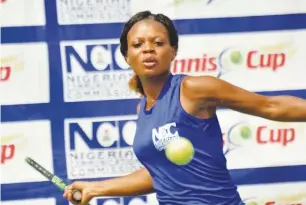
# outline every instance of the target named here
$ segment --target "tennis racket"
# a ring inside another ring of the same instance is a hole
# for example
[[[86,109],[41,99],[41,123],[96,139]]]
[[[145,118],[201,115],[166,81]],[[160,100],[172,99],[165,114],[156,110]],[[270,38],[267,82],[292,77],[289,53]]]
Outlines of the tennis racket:
[[[64,191],[67,185],[62,179],[55,175],[50,172],[43,167],[31,158],[30,157],[26,157],[25,161],[37,171],[39,172],[55,185],[62,191]],[[77,203],[81,202],[82,195],[80,191],[78,190],[74,190],[72,191],[74,202]]]

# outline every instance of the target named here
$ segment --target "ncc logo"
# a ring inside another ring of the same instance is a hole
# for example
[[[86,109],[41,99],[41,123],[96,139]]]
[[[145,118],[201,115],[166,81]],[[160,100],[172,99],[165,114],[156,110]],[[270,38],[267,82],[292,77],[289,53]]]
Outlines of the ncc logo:
[[[97,201],[97,205],[147,205],[149,204],[147,199],[148,198],[144,196],[140,196],[138,197],[123,197],[117,198],[99,199]]]
[[[128,174],[140,168],[140,165],[135,155],[131,146],[133,143],[136,127],[135,116],[126,116],[124,117],[115,117],[73,120],[72,122],[65,122],[66,151],[67,157],[67,167],[70,178],[93,178],[100,177],[98,178],[119,176]]]
[[[82,70],[86,72],[111,71],[120,70],[127,70],[131,67],[126,63],[124,58],[121,53],[119,44],[115,43],[112,43],[104,44],[78,45],[79,44],[71,45],[66,45],[64,48],[65,52],[66,68],[68,73],[72,73],[78,67]],[[79,66],[73,66],[73,61]]]
[[[62,71],[63,69],[64,99],[65,102],[96,101],[106,100],[133,99],[138,97],[135,92],[129,89],[128,84],[129,79],[133,76],[133,71],[126,62],[120,51],[120,47],[117,41],[113,40],[101,40],[99,41],[79,41],[66,43],[61,43]]]
[[[69,132],[70,150],[77,150],[77,145],[76,141],[80,139],[91,149],[110,148],[125,147],[129,147],[132,145],[136,128],[136,122],[133,120],[115,120],[111,121],[94,121],[87,123],[81,123],[75,122],[69,123]]]

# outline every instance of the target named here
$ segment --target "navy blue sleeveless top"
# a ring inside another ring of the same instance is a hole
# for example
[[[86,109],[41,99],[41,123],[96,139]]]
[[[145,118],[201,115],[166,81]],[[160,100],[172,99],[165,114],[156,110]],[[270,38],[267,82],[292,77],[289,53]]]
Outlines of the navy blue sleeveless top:
[[[134,151],[138,159],[151,175],[153,180],[153,185],[160,205],[240,205],[242,202],[236,187],[233,183],[226,165],[226,159],[223,153],[222,140],[222,135],[217,116],[207,119],[199,119],[187,113],[182,107],[180,101],[180,86],[184,75],[170,75],[163,87],[157,101],[149,111],[145,110],[146,100],[145,96],[140,103],[140,111],[138,116],[136,133],[133,146]],[[195,153],[191,162],[186,165],[176,165],[167,159],[164,148],[170,140],[178,136],[188,138],[193,145]]]

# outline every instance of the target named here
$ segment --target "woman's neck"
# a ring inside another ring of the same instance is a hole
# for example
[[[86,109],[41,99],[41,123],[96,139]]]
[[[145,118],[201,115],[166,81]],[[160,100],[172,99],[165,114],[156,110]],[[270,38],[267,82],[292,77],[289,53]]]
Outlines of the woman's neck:
[[[170,74],[171,73],[167,72],[158,76],[141,79],[142,87],[143,85],[144,92],[149,102],[157,100],[158,96],[159,96],[162,89],[164,85],[168,78],[169,78]]]

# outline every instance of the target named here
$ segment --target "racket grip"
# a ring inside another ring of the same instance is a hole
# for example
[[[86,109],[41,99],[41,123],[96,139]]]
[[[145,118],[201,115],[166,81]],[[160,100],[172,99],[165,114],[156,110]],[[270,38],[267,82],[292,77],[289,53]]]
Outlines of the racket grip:
[[[82,198],[82,194],[81,191],[77,190],[72,190],[72,195],[74,202],[79,203],[80,203]]]

